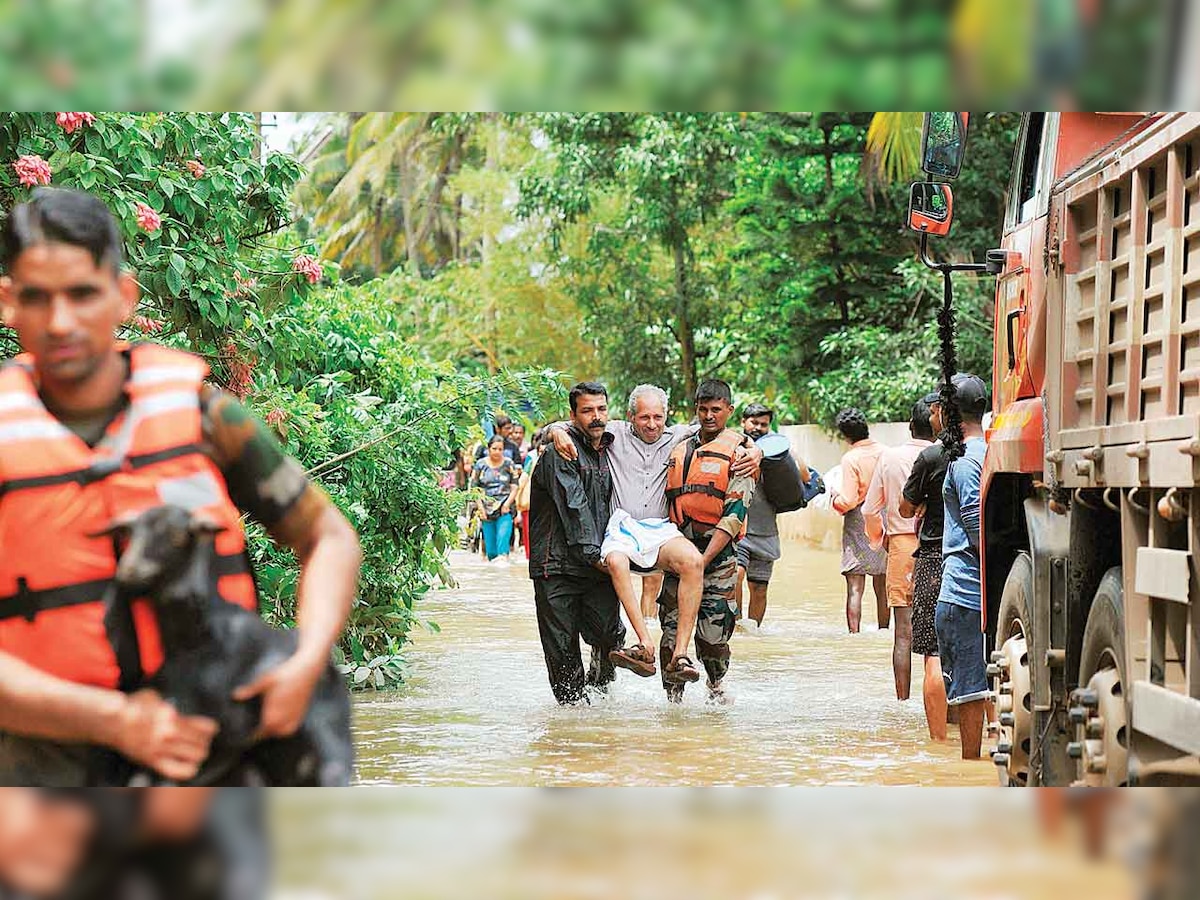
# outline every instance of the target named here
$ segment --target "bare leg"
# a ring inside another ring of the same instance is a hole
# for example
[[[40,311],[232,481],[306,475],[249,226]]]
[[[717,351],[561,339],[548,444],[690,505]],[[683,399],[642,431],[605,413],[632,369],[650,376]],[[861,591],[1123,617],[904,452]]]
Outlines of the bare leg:
[[[765,616],[767,601],[767,593],[768,585],[756,582],[749,582],[749,606],[748,614],[760,627]]]
[[[605,561],[617,595],[635,633],[638,641],[643,647],[653,647],[642,612],[639,600],[633,588],[629,559],[625,554],[614,552],[608,555]]]
[[[648,620],[658,618],[657,600],[661,590],[663,578],[662,574],[658,572],[641,575],[641,608],[643,617]]]
[[[860,632],[862,598],[865,591],[865,575],[853,574],[847,574],[843,576],[846,582],[846,618],[849,632],[855,634]]]
[[[924,663],[923,700],[930,736],[933,740],[942,742],[947,740],[947,703],[939,656],[925,656]]]
[[[699,551],[690,541],[681,536],[668,542],[660,549],[657,562],[658,566],[674,573],[679,577],[678,600],[679,619],[673,658],[687,656],[691,637],[695,631],[699,613],[703,583],[703,558]]]
[[[896,627],[894,637],[893,658],[892,658],[897,699],[903,701],[909,699],[911,682],[912,607],[897,607],[893,609]]]
[[[1065,814],[1066,791],[1062,788],[1056,787],[1044,787],[1034,791],[1037,803],[1037,810],[1044,834],[1050,838],[1059,839],[1061,835]]]
[[[872,580],[876,603],[878,628],[887,629],[890,624],[890,610],[887,604],[886,583],[886,575],[875,575]]]
[[[960,735],[962,751],[962,758],[968,760],[980,758],[984,717],[984,700],[977,700],[959,705],[960,725]]]

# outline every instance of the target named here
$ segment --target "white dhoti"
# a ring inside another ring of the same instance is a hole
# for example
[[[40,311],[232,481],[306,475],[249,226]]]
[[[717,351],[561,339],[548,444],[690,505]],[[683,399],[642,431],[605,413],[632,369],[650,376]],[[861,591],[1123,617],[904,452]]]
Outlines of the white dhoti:
[[[637,520],[624,510],[618,509],[612,515],[607,526],[601,549],[601,560],[605,561],[610,553],[618,552],[627,556],[634,565],[647,569],[655,568],[660,548],[669,541],[681,535],[677,527],[667,519],[656,518]]]

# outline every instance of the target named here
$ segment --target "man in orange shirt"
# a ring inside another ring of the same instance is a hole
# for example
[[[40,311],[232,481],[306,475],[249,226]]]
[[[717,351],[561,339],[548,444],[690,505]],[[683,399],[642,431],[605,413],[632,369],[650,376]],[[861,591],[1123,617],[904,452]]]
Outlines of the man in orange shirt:
[[[843,516],[843,547],[841,571],[846,581],[846,619],[850,633],[858,633],[860,629],[862,600],[866,586],[866,576],[872,576],[876,601],[878,626],[882,629],[890,626],[890,613],[886,597],[886,555],[883,550],[871,547],[866,531],[865,513],[861,509],[884,446],[869,438],[869,428],[865,415],[856,408],[840,410],[835,420],[835,427],[851,447],[841,460],[842,477],[840,489],[830,492],[833,510]]]
[[[912,408],[910,419],[910,440],[899,446],[885,449],[881,454],[863,506],[864,514],[868,516],[867,531],[872,547],[883,547],[887,554],[886,586],[888,607],[894,611],[896,627],[894,636],[893,667],[897,699],[906,700],[910,697],[911,669],[913,578],[916,551],[919,545],[917,519],[902,515],[903,490],[919,454],[932,444],[933,436],[929,406],[919,400]]]

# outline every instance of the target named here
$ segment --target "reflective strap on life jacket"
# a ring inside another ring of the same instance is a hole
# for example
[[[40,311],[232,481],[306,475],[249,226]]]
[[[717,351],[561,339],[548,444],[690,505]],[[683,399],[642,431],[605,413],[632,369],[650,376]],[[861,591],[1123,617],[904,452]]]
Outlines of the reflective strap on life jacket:
[[[100,601],[113,579],[102,579],[41,590],[28,590],[26,580],[21,577],[18,581],[18,593],[0,598],[0,621],[21,617],[31,622],[43,611]],[[217,578],[230,575],[253,574],[245,553],[216,555],[212,574]]]
[[[89,468],[50,475],[0,481],[0,498],[7,494],[19,491],[71,483],[77,483],[82,487],[102,480],[122,468],[134,470],[165,461],[204,451],[197,444],[188,444],[152,453],[130,456],[124,460],[104,458],[97,459]]]

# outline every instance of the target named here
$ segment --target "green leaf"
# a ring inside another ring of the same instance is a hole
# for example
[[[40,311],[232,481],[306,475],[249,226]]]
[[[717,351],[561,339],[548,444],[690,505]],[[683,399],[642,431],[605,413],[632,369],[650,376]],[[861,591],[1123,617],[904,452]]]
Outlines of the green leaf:
[[[180,272],[174,266],[167,269],[165,274],[167,285],[172,295],[177,297],[183,294],[184,281]]]
[[[187,263],[184,257],[178,253],[173,251],[170,255],[169,260],[170,267],[174,269],[182,276],[187,271]]]
[[[175,190],[175,186],[173,182],[166,174],[159,176],[158,184],[166,198],[170,198],[173,197]]]
[[[361,684],[367,680],[372,674],[372,670],[369,666],[361,665],[356,668],[353,678],[355,684]]]

